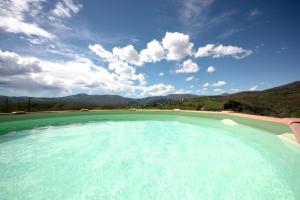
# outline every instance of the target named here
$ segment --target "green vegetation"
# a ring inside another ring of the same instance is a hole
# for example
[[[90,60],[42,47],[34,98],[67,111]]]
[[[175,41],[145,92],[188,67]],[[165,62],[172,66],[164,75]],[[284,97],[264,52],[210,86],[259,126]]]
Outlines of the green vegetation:
[[[156,103],[143,105],[142,108],[147,109],[159,109],[170,110],[174,109],[191,110],[202,110],[217,111],[222,110],[224,106],[224,102],[221,100],[217,100],[211,97],[199,97],[197,98],[180,100],[169,103]]]
[[[231,110],[239,112],[262,115],[266,115],[280,117],[300,117],[300,81],[290,84],[262,91],[254,92],[244,92],[223,96],[199,96],[183,94],[177,95],[174,94],[163,97],[159,96],[155,97],[150,97],[142,99],[132,99],[114,95],[88,95],[82,94],[59,98],[40,98],[18,97],[10,97],[0,96],[0,112],[25,111],[29,111],[33,112],[40,111],[71,110],[79,110],[83,108],[92,109],[127,109],[131,108],[152,109],[159,109],[170,110],[174,109],[193,110],[203,110],[212,111]]]

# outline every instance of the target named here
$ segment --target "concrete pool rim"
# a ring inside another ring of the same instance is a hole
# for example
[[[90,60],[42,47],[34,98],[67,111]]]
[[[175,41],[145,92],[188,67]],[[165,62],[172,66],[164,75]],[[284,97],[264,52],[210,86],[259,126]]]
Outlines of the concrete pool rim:
[[[27,113],[23,115],[15,115],[0,113],[0,125],[7,122],[11,122],[29,120],[38,120],[40,115],[42,119],[48,118],[71,117],[88,115],[115,114],[161,114],[174,115],[185,116],[198,117],[219,117],[219,119],[235,119],[242,120],[244,124],[247,119],[256,121],[261,123],[261,127],[265,126],[262,124],[269,124],[269,126],[285,125],[289,129],[285,132],[276,132],[276,134],[287,135],[289,139],[300,144],[300,132],[299,132],[291,127],[291,124],[298,122],[300,122],[300,118],[279,118],[275,117],[254,115],[252,114],[238,113],[230,111],[202,111],[180,110],[179,109],[173,110],[160,110],[138,109],[133,110],[90,110],[90,112],[81,112],[76,110],[60,111],[55,111],[33,112]],[[5,134],[0,127],[0,135]],[[292,134],[289,133],[294,133],[294,137]]]

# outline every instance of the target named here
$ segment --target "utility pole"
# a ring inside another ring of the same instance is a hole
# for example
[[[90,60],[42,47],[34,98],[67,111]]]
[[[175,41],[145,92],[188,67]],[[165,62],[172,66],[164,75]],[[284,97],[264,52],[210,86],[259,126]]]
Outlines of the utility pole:
[[[9,113],[9,97],[6,97],[5,106],[6,109],[5,110],[6,113]]]
[[[30,112],[31,102],[31,97],[28,97],[28,103],[27,112]]]

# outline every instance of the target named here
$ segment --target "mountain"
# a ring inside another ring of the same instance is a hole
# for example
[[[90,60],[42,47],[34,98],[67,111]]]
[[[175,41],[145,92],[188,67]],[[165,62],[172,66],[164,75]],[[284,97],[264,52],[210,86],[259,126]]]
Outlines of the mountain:
[[[165,96],[155,96],[144,98],[136,99],[132,98],[128,98],[117,95],[90,95],[81,93],[83,94],[79,94],[62,97],[52,98],[48,98],[30,97],[31,111],[50,110],[60,110],[79,109],[84,107],[93,108],[105,109],[120,108],[124,108],[133,105],[158,104],[164,104],[177,101],[178,100],[195,98],[199,96],[195,95],[189,94],[173,94]],[[0,96],[0,112],[7,112],[7,110],[11,111],[20,110],[27,110],[29,102],[29,97],[12,97]],[[9,109],[6,108],[9,107]]]
[[[137,104],[157,104],[155,103],[159,104],[172,102],[185,99],[185,100],[190,99],[196,98],[200,96],[197,95],[189,94],[170,94],[166,96],[155,96],[144,98],[138,99],[134,99],[133,102]]]
[[[78,95],[74,95],[58,98],[59,100],[60,101],[68,103],[86,104],[89,105],[115,105],[119,104],[124,105],[129,104],[132,100],[133,99],[123,97],[118,95],[94,95],[80,94],[76,94]]]
[[[55,110],[77,110],[82,108],[99,109],[127,108],[141,106],[146,109],[172,109],[176,108],[192,110],[219,110],[228,109],[240,112],[281,117],[300,117],[300,81],[295,82],[261,91],[248,91],[231,94],[224,94],[217,96],[199,96],[191,94],[172,94],[165,96],[155,96],[144,98],[134,99],[136,98],[128,98],[116,95],[94,95],[80,94],[55,98],[30,98],[30,111]],[[0,112],[9,112],[17,110],[28,110],[29,97],[12,97],[0,96]]]
[[[262,91],[244,92],[236,93],[222,98],[225,102],[230,100],[238,102],[242,104],[244,108],[244,112],[246,111],[250,113],[257,113],[282,117],[296,116],[300,116],[300,81],[291,83]]]

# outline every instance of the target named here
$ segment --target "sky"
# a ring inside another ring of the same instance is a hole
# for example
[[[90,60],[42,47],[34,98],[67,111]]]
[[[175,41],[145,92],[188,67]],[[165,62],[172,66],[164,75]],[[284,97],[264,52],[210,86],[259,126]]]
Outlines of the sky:
[[[234,93],[242,91],[257,91],[300,80],[300,13],[300,2],[293,0],[254,0],[250,1],[242,0],[164,0],[128,0],[124,1],[104,0],[0,0],[0,95],[17,96],[56,97],[81,93],[92,94],[114,94],[137,98],[160,95],[190,93],[201,95],[218,95],[224,93]]]

